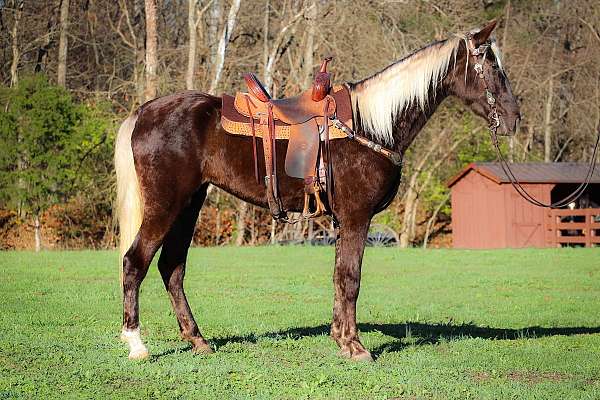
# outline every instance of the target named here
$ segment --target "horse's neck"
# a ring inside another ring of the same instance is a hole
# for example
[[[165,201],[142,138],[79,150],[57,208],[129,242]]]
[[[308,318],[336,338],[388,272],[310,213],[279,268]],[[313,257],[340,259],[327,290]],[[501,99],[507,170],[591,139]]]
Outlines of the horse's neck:
[[[419,106],[415,104],[412,105],[399,116],[395,124],[394,139],[397,151],[403,154],[413,141],[436,110],[441,103],[449,94],[450,85],[452,84],[451,80],[444,79],[442,84],[438,85],[435,91],[432,90],[429,94],[429,98],[425,109],[421,110]],[[452,66],[448,72],[450,76]]]

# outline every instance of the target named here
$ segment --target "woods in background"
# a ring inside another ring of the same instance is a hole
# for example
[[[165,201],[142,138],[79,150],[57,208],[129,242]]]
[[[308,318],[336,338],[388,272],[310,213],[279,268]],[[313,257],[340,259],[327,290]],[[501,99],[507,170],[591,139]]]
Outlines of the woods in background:
[[[212,94],[232,93],[242,87],[241,74],[254,70],[275,97],[295,95],[309,84],[322,56],[334,55],[332,70],[336,83],[363,79],[424,45],[479,26],[490,19],[500,18],[496,34],[504,56],[503,62],[524,113],[520,134],[503,142],[511,161],[589,161],[600,112],[600,9],[594,0],[474,0],[409,1],[219,0],[0,0],[0,104],[3,113],[0,119],[0,248],[34,248],[37,239],[39,246],[113,248],[115,237],[111,206],[114,193],[112,150],[117,124],[142,103],[154,97],[191,88]],[[443,245],[451,216],[445,181],[468,163],[495,159],[484,122],[456,101],[448,99],[408,151],[398,198],[375,221],[397,231],[401,246]],[[201,245],[256,244],[295,239],[329,227],[327,220],[293,226],[273,225],[267,211],[246,204],[214,188],[198,221],[195,243]]]

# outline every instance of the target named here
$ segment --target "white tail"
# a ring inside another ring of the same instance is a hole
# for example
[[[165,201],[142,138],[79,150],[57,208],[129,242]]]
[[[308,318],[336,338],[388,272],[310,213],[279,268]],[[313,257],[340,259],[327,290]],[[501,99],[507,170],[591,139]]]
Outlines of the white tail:
[[[121,274],[121,282],[123,281],[122,268],[123,257],[133,242],[137,234],[142,221],[143,213],[143,207],[141,194],[138,180],[134,165],[133,154],[131,144],[131,136],[137,120],[137,115],[132,115],[125,120],[121,125],[117,135],[115,146],[115,154],[114,158],[117,182],[117,192],[116,209],[120,232],[119,242]]]

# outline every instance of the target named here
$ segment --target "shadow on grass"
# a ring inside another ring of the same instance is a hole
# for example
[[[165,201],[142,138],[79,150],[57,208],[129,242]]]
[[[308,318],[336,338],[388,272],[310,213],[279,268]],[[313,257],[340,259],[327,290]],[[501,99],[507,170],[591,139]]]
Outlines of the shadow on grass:
[[[529,338],[537,338],[551,336],[567,336],[583,334],[593,334],[600,333],[600,327],[542,327],[536,326],[517,329],[504,328],[482,327],[470,323],[457,325],[447,324],[431,324],[415,322],[392,324],[363,323],[357,325],[361,333],[380,332],[395,339],[372,350],[372,354],[376,357],[385,352],[397,352],[409,345],[426,345],[435,344],[440,342],[470,338],[480,338],[492,340],[511,340]],[[270,332],[262,334],[252,334],[244,336],[234,336],[210,340],[218,348],[230,343],[254,343],[263,338],[280,339],[290,338],[295,339],[315,336],[328,335],[330,331],[330,325],[319,325],[317,326],[292,328],[275,332]]]

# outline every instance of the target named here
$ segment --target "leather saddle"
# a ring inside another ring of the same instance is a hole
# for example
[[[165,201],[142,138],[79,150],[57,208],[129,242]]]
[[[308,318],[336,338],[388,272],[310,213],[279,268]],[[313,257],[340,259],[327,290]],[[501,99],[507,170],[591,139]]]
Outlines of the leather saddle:
[[[329,151],[329,143],[331,139],[346,137],[346,134],[335,127],[331,119],[336,118],[351,126],[352,122],[352,113],[349,93],[346,86],[331,88],[330,75],[327,71],[327,65],[331,58],[325,58],[311,88],[295,97],[279,99],[273,99],[255,75],[251,73],[244,75],[249,93],[237,93],[235,97],[223,95],[223,104],[222,125],[228,132],[236,134],[251,134],[253,138],[254,166],[256,178],[259,182],[256,143],[256,135],[262,138],[266,171],[265,182],[269,207],[274,218],[287,221],[288,217],[280,198],[276,171],[277,157],[275,143],[276,139],[288,139],[288,144],[285,159],[285,171],[288,176],[304,179],[304,205],[302,217],[307,219],[317,217],[331,211],[333,204],[333,179]],[[326,208],[321,197],[322,193],[327,193],[328,208]]]

